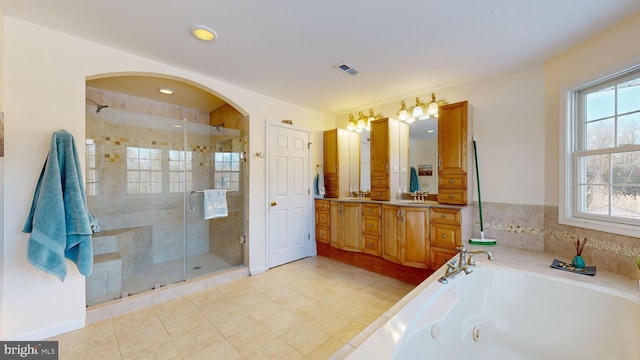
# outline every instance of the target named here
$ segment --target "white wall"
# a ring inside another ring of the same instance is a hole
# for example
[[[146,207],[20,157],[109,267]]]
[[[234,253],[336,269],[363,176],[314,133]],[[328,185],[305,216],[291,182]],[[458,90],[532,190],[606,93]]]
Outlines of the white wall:
[[[4,307],[2,311],[5,327],[4,339],[39,339],[83,326],[85,312],[85,282],[73,265],[68,262],[68,276],[64,283],[30,265],[26,259],[27,234],[20,233],[32,200],[34,187],[47,154],[51,133],[62,128],[66,129],[78,139],[84,139],[85,80],[87,76],[105,73],[128,72],[144,72],[164,74],[194,81],[216,92],[250,116],[249,152],[250,192],[249,265],[253,273],[266,270],[266,193],[264,184],[265,160],[254,156],[256,152],[266,153],[265,120],[293,119],[296,127],[312,130],[311,164],[322,163],[322,130],[335,127],[334,117],[239,88],[201,75],[129,54],[9,17],[5,17],[5,105],[6,140],[5,157],[5,193],[4,236],[4,254],[5,272],[3,278]],[[84,147],[79,146],[79,156],[84,157]],[[313,173],[309,173],[309,186],[312,187]]]
[[[582,43],[566,51],[547,61],[545,68],[545,92],[547,136],[546,141],[546,157],[545,204],[557,206],[559,202],[559,140],[558,136],[560,128],[560,96],[568,89],[600,78],[640,63],[640,35],[640,13],[637,13]]]
[[[483,201],[503,203],[538,205],[544,204],[545,139],[544,102],[544,79],[543,64],[532,66],[478,81],[435,91],[437,100],[443,99],[450,103],[467,100],[474,110],[472,114],[474,131],[477,138],[477,142]],[[414,104],[414,97],[418,95],[423,103],[431,100],[430,91],[392,102],[368,106],[384,116],[394,117],[399,109],[401,100]],[[345,128],[348,120],[348,114],[339,116],[338,126]],[[474,189],[474,200],[477,201],[477,190]],[[475,184],[475,172],[471,173]],[[468,166],[473,167],[474,163],[470,161]],[[355,113],[364,109],[354,109]]]
[[[0,8],[0,112],[4,113],[5,108],[4,101],[4,53],[4,17],[2,8]],[[4,158],[0,156],[0,249],[4,249]],[[0,289],[4,289],[4,276],[5,272],[3,255],[0,250]],[[0,339],[4,339],[5,325],[4,316],[0,316]],[[6,295],[5,291],[0,291],[0,314],[4,314],[4,299]]]

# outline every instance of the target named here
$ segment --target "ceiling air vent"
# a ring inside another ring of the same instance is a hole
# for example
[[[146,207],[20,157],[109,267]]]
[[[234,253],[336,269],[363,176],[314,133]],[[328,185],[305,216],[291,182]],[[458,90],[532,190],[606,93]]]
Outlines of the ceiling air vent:
[[[350,65],[344,62],[343,62],[339,64],[334,66],[336,69],[348,75],[355,75],[359,72]]]

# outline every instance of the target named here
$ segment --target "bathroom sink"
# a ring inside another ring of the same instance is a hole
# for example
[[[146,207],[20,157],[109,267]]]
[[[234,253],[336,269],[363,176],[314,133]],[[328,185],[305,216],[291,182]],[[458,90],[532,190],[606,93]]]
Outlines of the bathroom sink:
[[[406,204],[414,204],[433,205],[437,205],[438,203],[437,201],[425,200],[400,200],[401,203]]]

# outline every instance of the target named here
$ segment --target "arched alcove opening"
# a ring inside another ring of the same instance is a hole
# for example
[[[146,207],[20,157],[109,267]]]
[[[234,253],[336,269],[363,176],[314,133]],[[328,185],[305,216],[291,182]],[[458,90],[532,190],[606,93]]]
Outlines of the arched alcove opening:
[[[191,81],[161,74],[141,73],[112,73],[86,77],[86,189],[88,206],[99,226],[94,236],[94,272],[87,280],[87,305],[99,304],[129,294],[133,294],[245,265],[246,251],[242,242],[248,222],[248,167],[246,163],[249,123],[247,114],[238,106],[214,91]]]

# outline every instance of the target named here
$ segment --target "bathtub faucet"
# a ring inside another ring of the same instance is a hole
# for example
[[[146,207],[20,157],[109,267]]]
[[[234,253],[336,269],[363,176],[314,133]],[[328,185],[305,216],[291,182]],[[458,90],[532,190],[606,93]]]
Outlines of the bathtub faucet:
[[[494,259],[493,255],[488,251],[483,249],[479,249],[475,250],[471,250],[467,251],[468,255],[467,262],[467,264],[471,266],[475,266],[476,264],[473,255],[479,253],[483,253],[487,255],[487,259],[491,261],[495,260]]]
[[[489,252],[483,249],[473,250],[468,250],[462,245],[456,248],[459,252],[459,259],[453,259],[447,263],[447,268],[444,275],[437,280],[443,284],[447,284],[449,278],[453,278],[460,273],[463,272],[468,275],[474,270],[469,267],[476,265],[473,255],[479,253],[483,253],[487,254],[489,260],[493,261],[494,259],[493,255]]]

